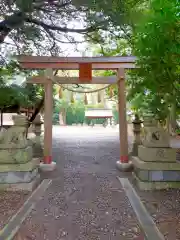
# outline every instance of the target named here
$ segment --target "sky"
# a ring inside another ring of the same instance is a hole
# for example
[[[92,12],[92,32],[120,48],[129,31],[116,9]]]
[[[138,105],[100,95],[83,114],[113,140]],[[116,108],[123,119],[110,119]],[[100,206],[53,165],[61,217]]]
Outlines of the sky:
[[[68,56],[87,56],[86,54],[86,50],[88,46],[88,44],[83,42],[84,43],[76,44],[61,44],[61,48],[65,51]],[[67,26],[69,28],[74,28],[79,29],[84,28],[84,26],[83,21],[72,21],[74,22],[70,22]],[[83,41],[84,39],[84,37],[80,34],[74,33],[68,34],[71,36],[76,40],[79,41]]]
[[[67,56],[72,56],[70,57],[77,56],[81,56],[84,54],[81,52],[84,52],[87,46],[87,44],[86,43],[82,43],[80,44],[76,44],[78,45],[72,44],[62,44],[61,47],[63,51],[64,51]],[[78,40],[78,35],[77,33],[77,37],[76,34],[74,34],[74,37],[75,35]]]

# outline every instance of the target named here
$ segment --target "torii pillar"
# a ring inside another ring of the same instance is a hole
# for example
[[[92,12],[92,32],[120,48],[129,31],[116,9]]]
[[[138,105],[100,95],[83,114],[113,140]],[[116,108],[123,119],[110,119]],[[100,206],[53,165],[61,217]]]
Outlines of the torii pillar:
[[[46,83],[44,83],[45,98],[44,105],[44,157],[43,161],[40,165],[40,169],[43,171],[52,171],[55,169],[56,165],[56,163],[52,161],[52,125],[53,105],[53,81],[52,83],[53,77],[53,73],[52,69],[47,69],[45,73],[45,76],[47,79]]]
[[[123,69],[119,69],[118,72],[118,98],[119,116],[119,126],[120,144],[120,159],[116,164],[118,169],[122,171],[128,171],[132,169],[132,162],[129,161],[128,150],[128,137],[127,128],[126,109],[126,98],[125,79],[125,70]]]

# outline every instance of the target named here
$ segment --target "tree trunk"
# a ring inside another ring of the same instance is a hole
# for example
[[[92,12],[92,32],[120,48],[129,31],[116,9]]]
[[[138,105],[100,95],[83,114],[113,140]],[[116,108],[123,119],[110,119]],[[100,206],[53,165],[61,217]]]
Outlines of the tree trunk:
[[[66,125],[66,109],[63,108],[59,114],[59,121],[60,125]]]
[[[0,117],[1,125],[1,129],[3,126],[3,109],[1,109]]]
[[[170,123],[170,113],[167,117],[166,122],[166,128],[169,134],[171,134]]]
[[[62,125],[64,124],[62,111],[60,111],[59,114],[59,124]]]
[[[171,107],[170,117],[171,115],[170,119],[170,123],[171,127],[173,133],[175,133],[176,129],[176,103],[174,102]]]
[[[65,126],[66,124],[66,109],[64,109],[63,114],[63,120]]]
[[[25,13],[19,11],[19,12],[14,13],[13,15],[7,16],[6,15],[6,19],[0,22],[0,44],[4,42],[5,39],[13,29],[15,29],[23,25],[25,18]]]
[[[44,102],[44,95],[43,97],[39,104],[32,115],[29,120],[29,127],[30,127],[32,123],[35,119],[37,115],[38,115],[41,110],[42,106],[43,108]]]

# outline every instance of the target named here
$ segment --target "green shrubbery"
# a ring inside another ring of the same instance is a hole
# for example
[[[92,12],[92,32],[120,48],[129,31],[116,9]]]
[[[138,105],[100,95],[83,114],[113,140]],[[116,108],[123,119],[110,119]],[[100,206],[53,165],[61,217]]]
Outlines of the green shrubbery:
[[[66,108],[66,124],[68,125],[77,124],[81,124],[85,123],[89,125],[90,124],[92,123],[97,124],[102,124],[104,123],[104,119],[96,119],[90,120],[85,117],[85,110],[88,109],[102,109],[103,107],[103,105],[102,104],[98,104],[94,105],[90,104],[86,106],[82,101],[78,101],[80,102],[70,103],[64,103],[64,108]],[[55,124],[59,124],[59,113],[63,107],[59,102],[56,105],[55,109],[54,107],[53,122]],[[113,113],[115,122],[118,122],[118,114],[116,110],[114,108]]]

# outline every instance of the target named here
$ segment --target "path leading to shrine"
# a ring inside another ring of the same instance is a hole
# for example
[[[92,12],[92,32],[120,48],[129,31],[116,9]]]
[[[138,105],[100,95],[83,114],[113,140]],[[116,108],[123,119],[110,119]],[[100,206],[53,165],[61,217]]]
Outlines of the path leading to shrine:
[[[58,239],[77,240],[96,240],[100,239],[105,240],[124,240],[135,239],[142,234],[138,225],[137,219],[126,195],[120,183],[117,179],[117,176],[124,177],[126,173],[121,173],[116,170],[115,164],[119,157],[119,137],[118,128],[88,127],[54,127],[53,132],[53,158],[57,163],[57,170],[45,177],[52,178],[52,183],[41,200],[37,204],[21,227],[19,233],[19,239],[35,240],[54,240]]]

